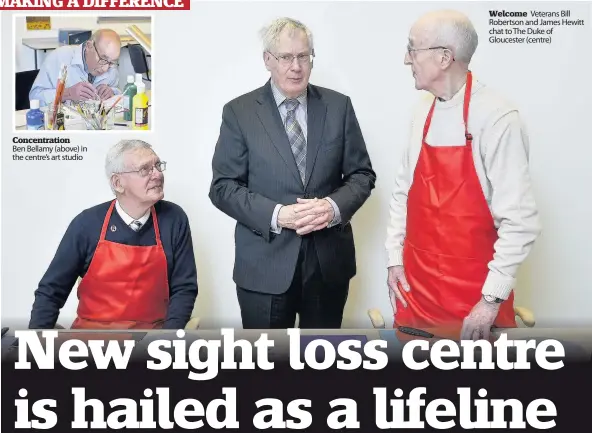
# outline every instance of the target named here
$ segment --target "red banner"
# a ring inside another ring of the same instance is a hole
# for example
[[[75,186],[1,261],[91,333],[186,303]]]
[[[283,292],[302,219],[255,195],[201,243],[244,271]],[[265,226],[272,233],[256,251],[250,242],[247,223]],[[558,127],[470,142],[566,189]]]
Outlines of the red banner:
[[[0,0],[0,10],[102,10],[190,10],[190,0]]]

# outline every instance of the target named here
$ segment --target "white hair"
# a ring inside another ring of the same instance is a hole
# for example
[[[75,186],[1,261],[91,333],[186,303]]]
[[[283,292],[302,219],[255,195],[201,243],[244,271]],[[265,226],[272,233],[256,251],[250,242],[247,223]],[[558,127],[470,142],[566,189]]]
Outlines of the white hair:
[[[263,43],[263,48],[264,52],[268,51],[271,52],[275,50],[281,33],[286,28],[290,30],[292,35],[298,30],[302,31],[306,34],[311,52],[314,49],[312,32],[302,22],[290,18],[285,17],[274,20],[269,26],[262,29],[260,33]]]
[[[122,140],[110,148],[106,156],[105,165],[105,172],[107,176],[111,190],[116,193],[112,183],[112,178],[113,174],[121,173],[127,169],[125,165],[125,155],[127,152],[139,149],[145,149],[153,152],[152,146],[146,142],[141,140]]]
[[[453,50],[455,59],[464,63],[469,64],[478,46],[478,35],[471,21],[463,14],[459,12],[450,10],[445,10],[428,13],[423,17],[430,21],[429,29],[430,41],[433,46],[441,46],[449,48]]]

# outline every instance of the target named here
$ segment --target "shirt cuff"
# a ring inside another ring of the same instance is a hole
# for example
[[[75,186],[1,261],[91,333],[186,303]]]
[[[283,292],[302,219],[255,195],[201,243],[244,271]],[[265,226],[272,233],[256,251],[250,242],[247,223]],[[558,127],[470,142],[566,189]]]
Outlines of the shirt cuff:
[[[402,248],[398,248],[396,249],[390,250],[388,253],[388,263],[387,267],[398,266],[403,266],[403,250]]]
[[[334,212],[334,216],[333,220],[329,223],[328,228],[329,228],[341,223],[341,218],[340,211],[337,205],[330,197],[326,197],[326,200],[330,203],[333,208]]]
[[[278,203],[275,207],[272,217],[270,228],[271,232],[275,233],[276,234],[280,234],[282,229],[283,228],[279,227],[277,222],[280,209],[284,206]]]
[[[483,286],[482,291],[482,295],[488,295],[502,299],[507,300],[515,284],[515,278],[503,276],[495,274],[490,271]]]

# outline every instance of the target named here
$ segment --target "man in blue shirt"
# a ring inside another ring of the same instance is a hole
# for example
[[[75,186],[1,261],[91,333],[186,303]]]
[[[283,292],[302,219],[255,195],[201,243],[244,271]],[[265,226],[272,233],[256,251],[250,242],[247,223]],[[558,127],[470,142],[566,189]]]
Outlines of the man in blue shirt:
[[[115,31],[108,29],[100,29],[93,34],[92,38],[80,45],[71,45],[60,47],[49,54],[43,64],[33,84],[29,94],[30,101],[36,99],[40,101],[40,106],[48,106],[54,102],[61,64],[67,65],[67,77],[63,94],[62,101],[82,101],[92,99],[99,99],[104,100],[121,93],[118,87],[119,81],[118,64],[121,48],[120,36]]]

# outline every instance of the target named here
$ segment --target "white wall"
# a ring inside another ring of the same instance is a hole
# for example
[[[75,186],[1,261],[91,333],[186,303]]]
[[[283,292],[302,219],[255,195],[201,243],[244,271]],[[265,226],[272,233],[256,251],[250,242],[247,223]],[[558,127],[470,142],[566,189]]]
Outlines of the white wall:
[[[35,51],[27,46],[22,45],[22,39],[37,38],[57,38],[59,29],[64,28],[77,28],[94,31],[103,28],[108,28],[113,30],[122,35],[127,35],[125,28],[131,24],[135,24],[145,33],[150,34],[152,29],[151,22],[111,23],[98,23],[97,19],[100,15],[90,15],[86,14],[74,14],[51,16],[51,30],[27,30],[25,15],[15,16],[14,38],[15,72],[31,70],[35,70]],[[129,54],[126,48],[122,48],[121,53],[119,70],[120,78],[120,87],[123,88],[127,82],[126,79],[127,75],[134,75],[133,67],[130,61]],[[37,68],[40,68],[45,58],[50,51],[44,52],[39,50],[37,53]],[[147,58],[149,66],[152,58]],[[150,82],[145,82],[148,90]],[[146,14],[141,14],[141,16],[149,16]]]
[[[170,163],[166,176],[166,198],[180,204],[190,216],[201,288],[196,310],[207,326],[240,326],[240,315],[232,275],[234,259],[233,221],[214,208],[208,198],[212,160],[224,102],[264,84],[269,76],[263,65],[257,31],[270,20],[283,14],[305,21],[314,31],[317,56],[311,82],[348,94],[352,99],[378,178],[377,188],[353,221],[357,250],[358,275],[354,278],[345,314],[345,326],[369,326],[365,311],[370,307],[380,307],[387,318],[391,317],[387,293],[384,242],[390,192],[405,140],[410,109],[418,98],[409,69],[402,65],[409,27],[422,13],[441,6],[437,3],[266,3],[193,3],[191,13],[162,13],[155,18],[154,52],[158,58],[154,79],[161,84],[152,96],[157,120],[151,133],[70,134],[73,143],[90,147],[84,161],[73,163],[28,163],[12,161],[9,111],[3,112],[3,164],[2,315],[5,320],[27,320],[35,289],[71,219],[83,209],[111,197],[102,173],[103,154],[118,138],[143,137],[154,144],[161,157]],[[592,205],[590,199],[592,148],[587,127],[590,121],[590,47],[589,4],[545,4],[545,10],[571,9],[573,18],[587,19],[587,27],[557,27],[552,45],[493,45],[488,42],[488,6],[476,3],[445,4],[468,13],[482,37],[472,68],[477,77],[518,103],[531,137],[531,172],[545,230],[526,265],[522,269],[517,290],[518,303],[533,308],[541,326],[555,324],[569,325],[592,321],[592,294],[589,276],[592,239]],[[73,293],[59,321],[67,326],[75,315],[76,299]],[[512,6],[511,10],[532,10],[533,3]],[[4,91],[11,89],[4,75]]]

